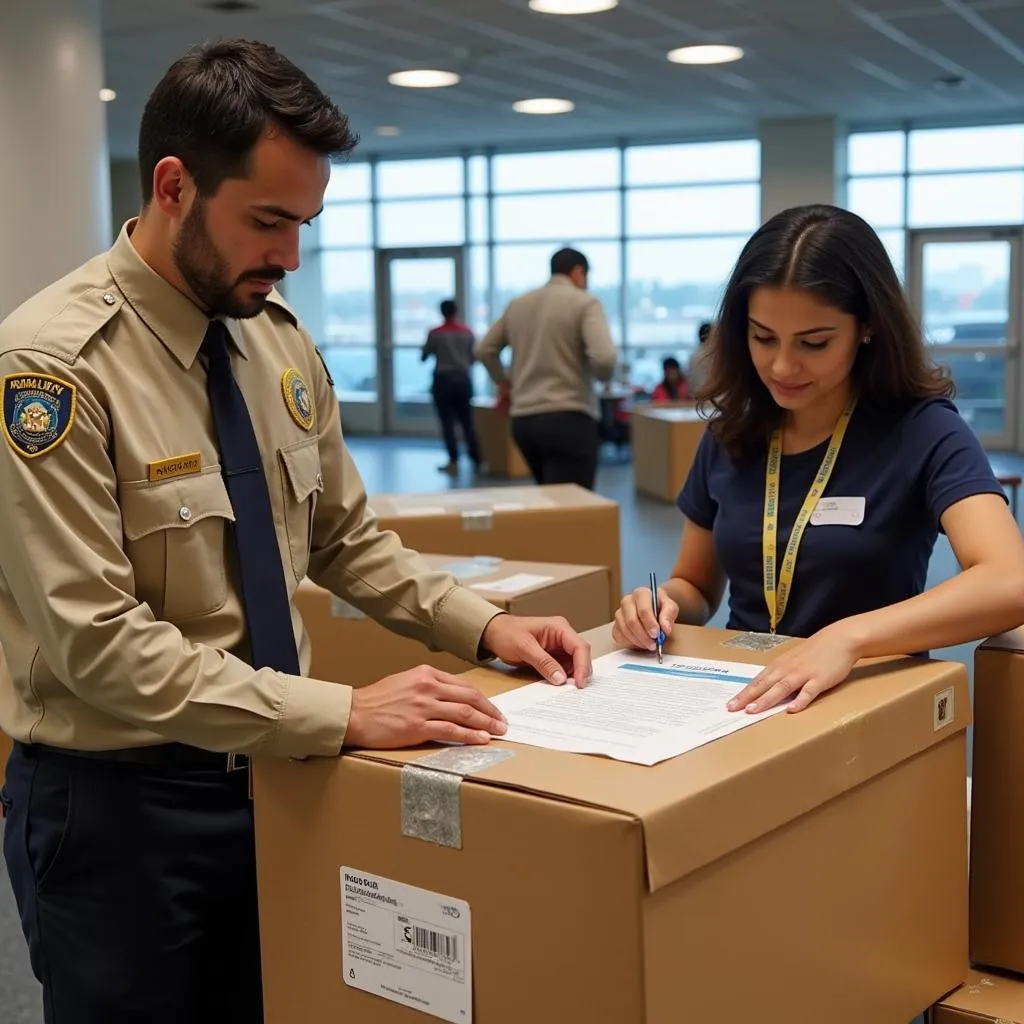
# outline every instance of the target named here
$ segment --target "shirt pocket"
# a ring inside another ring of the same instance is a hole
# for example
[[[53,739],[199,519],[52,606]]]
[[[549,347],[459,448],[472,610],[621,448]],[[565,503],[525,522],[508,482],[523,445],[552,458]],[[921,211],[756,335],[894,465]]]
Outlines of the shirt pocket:
[[[128,556],[135,570],[136,598],[149,604],[157,616],[176,623],[221,609],[227,599],[226,549],[226,525],[236,519],[218,466],[212,466],[201,474],[173,479],[153,484],[144,482],[123,487],[121,498],[122,520]]]
[[[291,561],[296,581],[301,581],[305,577],[308,567],[313,524],[318,496],[324,489],[318,442],[319,438],[314,436],[280,449],[279,455],[282,466],[282,496]]]

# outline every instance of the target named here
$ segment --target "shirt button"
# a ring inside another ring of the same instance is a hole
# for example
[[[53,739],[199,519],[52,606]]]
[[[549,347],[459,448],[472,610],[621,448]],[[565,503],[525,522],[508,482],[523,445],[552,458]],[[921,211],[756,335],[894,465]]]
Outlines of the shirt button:
[[[114,305],[116,301],[114,295],[108,292],[102,296],[103,301],[108,305]]]
[[[182,506],[177,513],[182,521],[187,522],[191,520],[193,514],[191,509],[186,506]]]

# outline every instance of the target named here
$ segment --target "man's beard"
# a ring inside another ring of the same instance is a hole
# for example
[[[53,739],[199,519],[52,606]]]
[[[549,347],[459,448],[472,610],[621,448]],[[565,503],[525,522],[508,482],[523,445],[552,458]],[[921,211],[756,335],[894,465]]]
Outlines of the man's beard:
[[[238,286],[248,279],[276,281],[283,277],[282,269],[267,267],[245,273],[232,280],[227,262],[216,247],[206,228],[204,202],[197,198],[183,221],[177,237],[172,245],[172,258],[179,273],[207,314],[212,317],[221,316],[237,319],[251,318],[263,311],[267,299],[266,295],[254,292],[242,297],[238,292]]]

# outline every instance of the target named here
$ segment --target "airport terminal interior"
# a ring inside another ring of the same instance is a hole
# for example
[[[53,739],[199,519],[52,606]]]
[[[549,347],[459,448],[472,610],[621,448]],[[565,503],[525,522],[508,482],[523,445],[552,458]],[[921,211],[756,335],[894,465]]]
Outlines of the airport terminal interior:
[[[417,526],[413,541],[473,574],[515,560],[525,588],[550,585],[549,563],[598,566],[609,597],[607,623],[621,594],[671,575],[684,521],[675,501],[705,424],[684,388],[703,324],[714,322],[725,283],[746,240],[774,213],[802,203],[830,203],[860,214],[881,237],[921,325],[930,357],[953,377],[959,412],[984,447],[1018,523],[1024,448],[1024,0],[217,0],[168,6],[153,0],[58,0],[5,10],[0,36],[0,129],[18,140],[0,151],[0,224],[13,224],[12,237],[0,237],[0,320],[28,295],[108,246],[142,203],[136,143],[143,103],[164,70],[191,45],[230,35],[270,42],[309,74],[350,116],[361,143],[331,174],[322,214],[301,230],[301,266],[278,286],[320,349],[336,390],[348,444],[370,497],[389,495],[390,524]],[[480,362],[472,365],[473,414],[482,454],[475,466],[461,441],[456,464],[446,454],[432,396],[432,365],[421,353],[447,299],[478,342],[515,297],[546,284],[552,253],[565,246],[582,252],[618,354],[612,379],[593,384],[601,444],[594,493],[617,511],[617,548],[606,560],[585,542],[591,522],[580,518],[555,558],[533,507],[538,490],[514,441],[497,388]],[[971,1008],[970,998],[932,1011],[935,1022],[1024,1021],[1024,920],[985,947],[977,920],[968,925],[965,881],[963,920],[935,919],[930,931],[963,930],[924,954],[901,946],[917,933],[903,924],[877,946],[900,961],[847,973],[866,986],[876,970],[886,994],[863,1024],[905,1024],[964,982],[968,997],[1015,984],[1005,1003]],[[939,750],[930,728],[915,750],[874,765],[889,741],[872,708],[849,707],[832,740],[847,744],[860,729],[878,745],[850,749],[833,804],[893,780]],[[4,867],[0,862],[0,1024],[43,1024],[42,1005]],[[281,1013],[281,971],[273,972],[267,1024],[344,1020],[366,1024],[437,1019],[391,1003],[376,1017],[372,997],[345,988],[339,962],[331,1015]],[[684,885],[683,873],[649,833],[649,900]],[[1021,816],[1017,752],[984,812]],[[959,572],[949,541],[940,534],[929,568],[929,588]],[[972,693],[977,671],[974,643],[933,651],[933,657],[963,667]],[[507,1024],[485,1011],[495,981],[480,950],[476,1024]],[[647,1006],[664,1006],[665,968],[646,950]],[[684,390],[664,404],[655,396],[670,356],[683,370]],[[1024,688],[1023,643],[996,670]],[[620,1016],[621,1024],[692,1019],[680,994],[678,1016]],[[830,994],[838,1015],[784,1018],[793,1021],[847,1020],[841,986]],[[958,818],[936,813],[936,829],[955,847]],[[546,1015],[542,985],[533,1018],[540,1023],[599,1018]],[[962,742],[970,771],[977,734],[964,718]],[[1022,704],[1007,697],[1006,714],[1024,729]],[[449,518],[460,532],[448,548],[440,522]],[[964,973],[940,982],[959,950]],[[32,167],[60,160],[62,172],[33,175]],[[725,628],[729,595],[708,625]],[[77,89],[53,84],[73,66]],[[1024,880],[1019,894],[1004,901],[1024,914]],[[1005,825],[1023,854],[1021,823]],[[673,934],[664,920],[643,941]],[[768,1000],[759,1019],[780,1022]],[[766,948],[781,944],[758,924]],[[968,867],[949,854],[952,876]],[[696,895],[688,913],[709,912]]]

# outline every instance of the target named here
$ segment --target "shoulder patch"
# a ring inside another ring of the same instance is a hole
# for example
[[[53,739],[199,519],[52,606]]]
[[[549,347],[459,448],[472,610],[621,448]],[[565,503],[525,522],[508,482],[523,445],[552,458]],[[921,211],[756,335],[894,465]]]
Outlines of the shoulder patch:
[[[315,418],[315,407],[308,387],[300,372],[294,368],[290,368],[284,371],[281,382],[284,399],[288,409],[294,421],[305,430],[309,431],[313,426]]]
[[[26,372],[18,374],[8,374],[3,377],[3,433],[8,443],[14,451],[26,458],[36,458],[53,450],[66,440],[74,422],[77,406],[77,386],[50,374]]]

